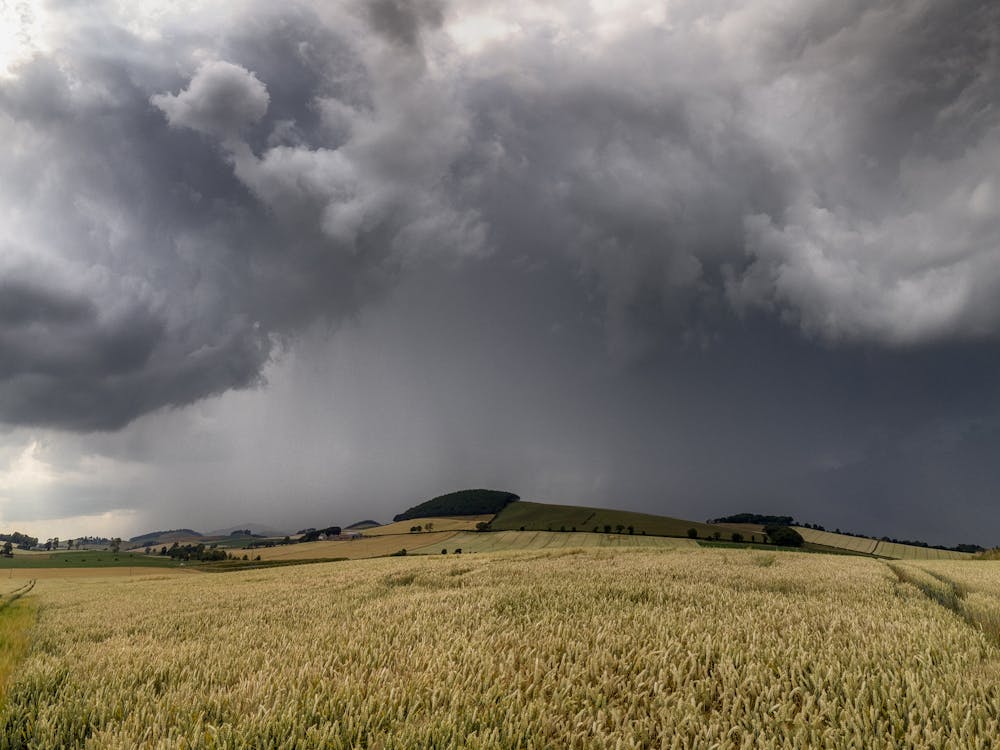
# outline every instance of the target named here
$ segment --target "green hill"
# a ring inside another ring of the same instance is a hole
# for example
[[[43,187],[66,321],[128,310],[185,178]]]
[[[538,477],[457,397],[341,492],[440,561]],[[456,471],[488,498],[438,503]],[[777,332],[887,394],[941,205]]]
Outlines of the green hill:
[[[490,530],[508,530],[566,531],[593,532],[595,528],[603,534],[609,526],[611,531],[617,531],[620,525],[626,534],[631,526],[633,534],[658,536],[687,537],[689,529],[694,528],[701,539],[711,538],[717,531],[725,541],[731,538],[732,530],[715,525],[656,515],[620,510],[548,504],[520,501],[506,506],[490,524]]]
[[[163,530],[151,532],[130,538],[128,543],[145,544],[171,542],[177,540],[201,537],[203,535],[191,529],[183,528],[181,529]]]
[[[359,531],[367,529],[379,527],[381,524],[373,520],[368,519],[356,522],[344,528],[347,530],[354,530]]]
[[[518,495],[509,492],[484,489],[468,489],[442,495],[412,507],[393,518],[394,522],[418,518],[453,516],[495,514],[519,499]]]

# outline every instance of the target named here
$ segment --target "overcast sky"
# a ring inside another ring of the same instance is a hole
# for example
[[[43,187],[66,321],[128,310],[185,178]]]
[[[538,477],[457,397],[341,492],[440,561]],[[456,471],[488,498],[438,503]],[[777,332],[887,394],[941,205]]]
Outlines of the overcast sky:
[[[741,511],[789,513],[806,522],[934,543],[1000,542],[1000,3],[963,0],[521,0],[214,1],[9,0],[0,4],[0,526],[45,536],[130,535],[156,528],[211,528],[254,522],[290,529],[389,517],[426,497],[469,486],[508,489],[532,500],[610,506],[700,519]]]

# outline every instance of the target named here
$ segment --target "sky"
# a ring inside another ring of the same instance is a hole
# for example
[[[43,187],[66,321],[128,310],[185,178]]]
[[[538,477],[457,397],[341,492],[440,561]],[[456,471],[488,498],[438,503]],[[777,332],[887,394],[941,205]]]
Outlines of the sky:
[[[992,2],[909,0],[326,0],[322,1],[5,0],[0,9],[0,527],[40,536],[132,535],[159,528],[210,529],[256,522],[285,530],[390,517],[431,496],[470,486],[511,490],[527,500],[623,508],[701,520],[742,511],[787,514],[832,528],[947,544],[1000,545],[1000,5]]]

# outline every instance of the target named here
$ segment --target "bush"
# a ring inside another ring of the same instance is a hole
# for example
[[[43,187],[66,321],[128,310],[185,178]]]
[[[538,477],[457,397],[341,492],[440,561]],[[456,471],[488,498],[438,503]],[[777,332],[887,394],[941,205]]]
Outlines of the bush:
[[[735,543],[740,543],[744,541],[743,535],[738,532],[734,532],[731,536],[732,541]]]
[[[448,549],[444,548],[441,551],[442,556],[447,554],[447,550]]]
[[[788,526],[774,525],[768,525],[763,529],[767,537],[774,545],[789,547],[801,547],[804,541],[801,535],[796,531]]]

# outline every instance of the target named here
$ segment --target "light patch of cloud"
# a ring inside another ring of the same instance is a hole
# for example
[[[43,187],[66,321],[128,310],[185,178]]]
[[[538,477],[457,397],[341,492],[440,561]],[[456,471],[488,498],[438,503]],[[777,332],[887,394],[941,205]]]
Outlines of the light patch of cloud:
[[[237,138],[241,130],[259,121],[267,111],[270,98],[266,88],[256,76],[245,68],[225,61],[211,61],[202,64],[191,79],[187,87],[177,94],[158,94],[151,97],[150,102],[164,113],[171,127],[187,127],[203,133],[230,138]]]

